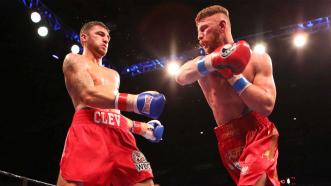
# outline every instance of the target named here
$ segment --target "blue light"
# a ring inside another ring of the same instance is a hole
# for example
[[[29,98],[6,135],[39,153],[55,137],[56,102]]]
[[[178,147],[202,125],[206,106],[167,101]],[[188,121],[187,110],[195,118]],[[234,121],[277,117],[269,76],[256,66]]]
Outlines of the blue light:
[[[299,24],[297,24],[299,28],[304,29],[305,28],[303,24],[301,23]]]
[[[68,38],[72,41],[79,42],[79,35],[73,31],[69,28],[64,26],[63,24],[58,17],[54,14],[52,10],[51,10],[39,0],[20,0],[21,3],[28,9],[37,9],[38,11],[41,15],[46,21],[49,25],[49,27],[53,29],[55,31],[60,31],[60,30],[64,31],[65,34],[67,38]]]
[[[322,23],[323,22],[323,18],[318,18],[314,20],[318,23]]]
[[[201,46],[199,49],[198,47],[199,54],[202,55],[206,55],[206,54],[203,48]]]
[[[287,36],[296,32],[299,30],[304,31],[308,33],[314,33],[322,31],[329,30],[330,28],[329,16],[327,17],[323,17],[297,24],[286,26],[274,31],[267,31],[236,38],[235,37],[235,41],[239,40],[245,40],[249,42],[258,38],[270,39],[277,38],[283,36]],[[46,21],[49,25],[49,28],[51,28],[55,31],[64,31],[65,37],[75,42],[80,42],[80,36],[75,32],[64,25],[56,15],[39,0],[18,0],[28,9],[38,9],[41,15]],[[165,67],[165,63],[169,60],[166,58],[161,58],[159,59],[149,59],[144,62],[126,67],[123,68],[121,74],[134,76],[138,74],[144,73],[150,71],[161,69]],[[182,61],[187,60],[198,55],[206,55],[206,53],[202,47],[197,47],[179,56],[175,56],[175,59],[179,59]],[[59,59],[59,57],[55,55],[52,55],[52,58]]]
[[[306,25],[307,25],[308,29],[309,28],[315,25],[310,21],[308,21]]]

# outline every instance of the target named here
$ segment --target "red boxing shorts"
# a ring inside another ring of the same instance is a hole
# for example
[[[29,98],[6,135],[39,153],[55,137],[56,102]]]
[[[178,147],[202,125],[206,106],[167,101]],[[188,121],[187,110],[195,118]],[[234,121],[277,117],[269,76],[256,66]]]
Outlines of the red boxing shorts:
[[[88,109],[90,110],[80,110],[75,113],[73,120],[68,132],[61,160],[60,165],[60,175],[66,180],[83,182],[85,186],[108,186],[111,184],[114,186],[130,186],[146,179],[153,178],[152,170],[144,155],[137,149],[135,138],[129,131],[127,127],[127,120],[120,114],[98,110]]]
[[[278,151],[278,137],[279,135],[277,130],[273,123],[269,121],[267,117],[255,112],[250,112],[242,117],[230,121],[230,122],[220,125],[214,129],[215,131],[218,142],[218,149],[225,167],[237,185],[254,185],[261,177],[266,172],[267,180],[266,185],[270,185],[279,186],[280,184],[278,178],[276,166],[277,166]]]

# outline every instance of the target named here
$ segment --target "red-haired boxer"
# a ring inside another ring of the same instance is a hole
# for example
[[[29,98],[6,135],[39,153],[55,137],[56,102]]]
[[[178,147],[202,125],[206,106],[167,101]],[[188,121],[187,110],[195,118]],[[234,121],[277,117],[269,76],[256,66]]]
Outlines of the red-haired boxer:
[[[267,116],[271,113],[274,107],[276,96],[276,90],[272,73],[272,65],[270,57],[266,53],[260,54],[252,52],[248,43],[244,41],[234,42],[231,32],[231,27],[228,10],[222,6],[214,5],[201,10],[197,15],[195,20],[198,32],[198,39],[200,44],[208,55],[189,61],[182,66],[176,80],[179,84],[184,85],[198,81],[207,101],[213,112],[214,117],[218,125],[215,129],[216,136],[218,141],[219,152],[224,165],[237,185],[254,185],[258,186],[263,185],[280,185],[278,178],[276,169],[278,154],[278,132],[274,124],[268,120]]]
[[[71,98],[76,111],[69,129],[66,140],[60,164],[60,170],[57,185],[62,186],[74,185],[95,186],[108,186],[111,184],[114,186],[154,186],[152,170],[150,164],[137,147],[133,133],[143,136],[150,141],[156,143],[160,141],[162,137],[164,128],[162,124],[157,119],[163,111],[165,100],[164,95],[154,91],[148,91],[137,95],[122,93],[118,92],[120,81],[119,74],[115,71],[102,66],[102,57],[106,54],[110,39],[108,27],[101,22],[93,21],[84,24],[80,33],[80,39],[84,50],[82,55],[76,54],[68,54],[65,59],[63,65],[63,69],[66,87]],[[133,121],[120,114],[120,110],[125,111],[138,113],[154,119],[146,123],[144,122]]]

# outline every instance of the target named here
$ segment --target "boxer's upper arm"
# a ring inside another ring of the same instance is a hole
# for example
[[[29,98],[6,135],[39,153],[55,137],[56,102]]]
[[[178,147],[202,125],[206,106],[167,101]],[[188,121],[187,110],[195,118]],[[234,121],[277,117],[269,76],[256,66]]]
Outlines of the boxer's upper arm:
[[[180,67],[178,75],[176,77],[176,81],[181,85],[191,84],[192,83],[200,78],[201,78],[198,71],[197,70],[196,63],[198,59],[200,59],[201,56],[199,56],[194,59],[189,61],[188,61],[185,63]]]
[[[74,92],[77,95],[82,96],[82,94],[91,88],[95,86],[93,80],[89,74],[85,65],[84,62],[80,61],[78,57],[72,54],[68,54],[65,59],[63,65],[63,70],[65,78],[65,80],[67,88]]]
[[[263,89],[275,99],[276,97],[276,89],[273,77],[272,62],[268,54],[257,54],[256,61],[257,59],[255,70],[255,76],[253,82],[254,85],[258,86]]]

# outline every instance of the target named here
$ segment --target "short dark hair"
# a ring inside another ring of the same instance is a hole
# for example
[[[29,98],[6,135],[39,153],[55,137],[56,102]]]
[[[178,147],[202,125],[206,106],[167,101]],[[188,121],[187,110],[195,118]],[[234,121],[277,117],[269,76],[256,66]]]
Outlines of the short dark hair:
[[[229,19],[229,12],[225,7],[218,5],[214,5],[207,7],[198,12],[197,17],[196,15],[195,21],[196,23],[207,17],[212,16],[212,15],[220,13],[226,15]]]
[[[82,27],[80,31],[80,35],[82,35],[82,33],[88,33],[86,32],[92,28],[92,27],[97,25],[102,27],[105,28],[109,33],[110,31],[109,27],[104,24],[103,22],[97,21],[90,21],[86,23],[82,26]]]

